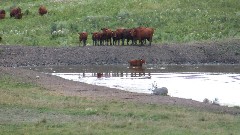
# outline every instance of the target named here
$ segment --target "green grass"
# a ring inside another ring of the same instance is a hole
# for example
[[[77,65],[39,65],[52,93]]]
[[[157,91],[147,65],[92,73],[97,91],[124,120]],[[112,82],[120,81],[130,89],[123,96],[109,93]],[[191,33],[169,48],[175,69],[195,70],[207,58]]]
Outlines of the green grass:
[[[78,32],[85,31],[90,32],[99,31],[103,27],[114,29],[121,27],[129,28],[141,26],[151,27],[155,28],[155,31],[153,39],[155,43],[183,42],[187,42],[209,40],[215,40],[240,37],[240,4],[239,0],[210,0],[155,0],[89,0],[85,1],[73,0],[63,0],[62,2],[57,0],[42,1],[38,0],[33,1],[27,0],[16,1],[10,0],[2,0],[1,2],[0,9],[4,9],[7,11],[7,15],[6,19],[0,21],[0,35],[3,39],[0,44],[14,45],[17,44],[35,46],[78,46]],[[22,8],[23,13],[29,12],[29,14],[24,16],[21,20],[10,19],[9,14],[9,9],[14,6],[18,6]],[[40,5],[46,5],[49,12],[49,14],[40,17],[37,12]],[[91,37],[89,35],[88,44],[92,44]]]
[[[101,134],[108,135],[117,134],[121,135],[130,134],[134,135],[149,134],[159,134],[196,135],[215,135],[238,134],[240,131],[240,116],[236,115],[222,114],[204,111],[200,111],[192,108],[187,108],[171,105],[145,104],[132,102],[108,101],[98,99],[96,100],[75,96],[68,96],[55,92],[51,92],[33,84],[21,82],[14,79],[7,75],[0,75],[0,134],[29,134],[33,135],[44,134]]]

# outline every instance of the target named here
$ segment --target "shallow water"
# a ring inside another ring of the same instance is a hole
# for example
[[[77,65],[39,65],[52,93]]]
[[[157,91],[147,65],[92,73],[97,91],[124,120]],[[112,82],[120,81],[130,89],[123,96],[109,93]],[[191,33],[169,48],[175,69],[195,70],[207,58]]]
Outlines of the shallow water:
[[[202,102],[206,98],[212,101],[215,100],[221,105],[236,106],[240,106],[240,65],[146,65],[142,68],[131,68],[126,65],[106,65],[102,66],[90,66],[60,67],[44,67],[32,68],[33,70],[37,70],[43,72],[50,73],[53,75],[59,76],[66,79],[82,82],[95,85],[107,86],[108,87],[115,88],[132,92],[145,93],[151,94],[153,84],[157,84],[158,87],[168,87],[168,96],[177,97],[191,99],[196,100]],[[101,73],[101,76],[97,77],[97,73]]]

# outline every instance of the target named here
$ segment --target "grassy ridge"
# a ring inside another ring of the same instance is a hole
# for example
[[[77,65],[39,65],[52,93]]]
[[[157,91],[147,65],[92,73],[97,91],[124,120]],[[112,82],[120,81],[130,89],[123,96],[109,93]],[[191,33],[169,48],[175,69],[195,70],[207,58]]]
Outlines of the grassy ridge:
[[[74,46],[78,45],[78,36],[77,32],[86,31],[90,33],[94,31],[98,31],[103,27],[114,29],[121,27],[129,28],[141,26],[151,27],[155,28],[155,33],[153,39],[155,43],[172,42],[184,42],[219,39],[230,38],[240,38],[240,5],[239,0],[230,0],[226,1],[220,0],[200,0],[145,0],[90,0],[86,1],[72,0],[54,0],[44,1],[37,0],[33,1],[25,0],[18,1],[8,0],[1,1],[0,9],[5,9],[7,12],[7,18],[3,20],[0,20],[0,34],[3,38],[3,40],[0,44],[21,44],[25,45],[64,46]],[[21,20],[9,19],[9,11],[12,6],[17,6],[21,7],[24,13],[29,13]],[[38,15],[37,10],[40,5],[46,5],[49,11],[48,15],[42,17]],[[92,45],[91,37],[89,37],[88,43]]]
[[[199,135],[204,134],[215,135],[237,134],[240,132],[239,128],[240,124],[240,117],[226,114],[219,114],[191,109],[177,106],[173,106],[150,104],[146,104],[127,102],[111,101],[93,100],[76,96],[67,96],[57,93],[44,90],[40,87],[32,84],[16,81],[7,75],[0,75],[0,133],[3,134],[55,134],[105,134],[103,135],[112,134],[130,134],[134,135],[149,134],[171,134],[186,135],[190,134]]]

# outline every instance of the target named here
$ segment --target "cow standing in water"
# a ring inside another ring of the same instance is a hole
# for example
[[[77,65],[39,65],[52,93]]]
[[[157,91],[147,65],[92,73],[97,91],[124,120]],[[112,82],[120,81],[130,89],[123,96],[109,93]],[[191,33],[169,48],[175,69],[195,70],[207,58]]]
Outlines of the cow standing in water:
[[[142,43],[146,40],[150,41],[149,42],[149,45],[151,45],[153,35],[154,31],[154,30],[153,28],[139,27],[137,28],[135,28],[131,30],[131,35],[133,38],[133,39],[135,43],[138,39],[140,41],[138,42],[142,45],[144,44]]]
[[[142,67],[142,66],[145,62],[145,60],[141,59],[137,60],[139,59],[134,59],[129,61],[130,66]]]
[[[39,8],[38,12],[42,17],[45,13],[46,15],[48,11],[47,10],[45,6],[41,5]]]
[[[88,33],[86,32],[81,32],[83,33],[78,33],[79,35],[79,47],[82,41],[83,42],[83,46],[86,46],[87,36],[88,38]]]

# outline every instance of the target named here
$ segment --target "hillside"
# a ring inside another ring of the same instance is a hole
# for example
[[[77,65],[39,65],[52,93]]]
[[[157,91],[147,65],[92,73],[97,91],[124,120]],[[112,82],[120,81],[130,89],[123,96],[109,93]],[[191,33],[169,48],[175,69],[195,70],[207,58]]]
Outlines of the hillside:
[[[12,0],[2,0],[0,5],[0,9],[4,9],[7,13],[6,18],[0,21],[0,35],[2,38],[0,44],[9,45],[15,45],[17,44],[35,46],[78,46],[78,32],[85,31],[90,32],[99,31],[103,27],[114,29],[122,27],[127,28],[131,28],[140,26],[153,27],[155,31],[153,39],[154,43],[190,42],[194,41],[213,40],[236,38],[240,38],[240,4],[239,0],[230,0],[226,1],[214,0],[200,0],[144,0],[90,0],[86,1],[80,0],[55,0],[43,1],[37,0],[33,1],[27,0],[16,1]],[[9,18],[10,7],[19,6],[24,14],[23,18],[20,20]],[[47,15],[39,16],[37,12],[40,5],[45,5],[49,12]],[[88,44],[92,44],[91,37],[90,35],[88,39]]]

